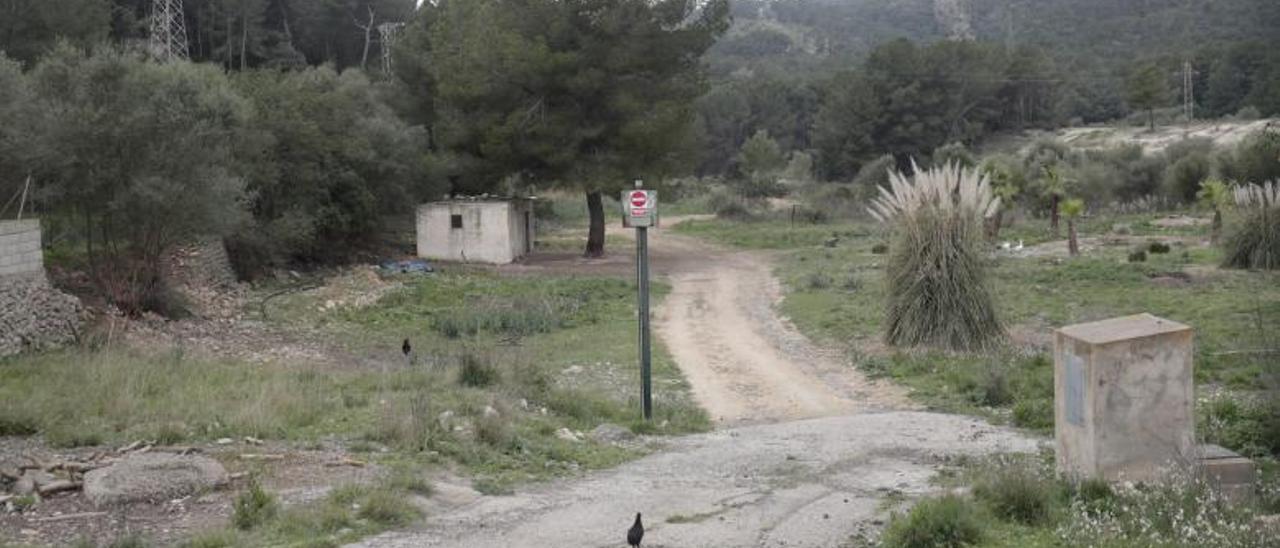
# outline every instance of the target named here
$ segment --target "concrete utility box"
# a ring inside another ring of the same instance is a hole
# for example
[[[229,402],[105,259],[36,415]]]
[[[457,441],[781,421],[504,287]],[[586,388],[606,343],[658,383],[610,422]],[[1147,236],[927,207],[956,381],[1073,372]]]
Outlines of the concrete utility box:
[[[1198,446],[1199,465],[1202,476],[1226,499],[1238,503],[1248,503],[1253,497],[1257,473],[1255,464],[1249,459],[1217,445],[1205,444]]]
[[[1058,469],[1069,476],[1117,481],[1154,481],[1174,467],[1189,466],[1196,463],[1193,403],[1193,331],[1189,326],[1145,314],[1064,327],[1055,333],[1055,423]]]
[[[532,251],[535,231],[532,199],[456,199],[425,204],[418,208],[416,224],[417,252],[419,257],[448,261],[499,264],[510,263]]]

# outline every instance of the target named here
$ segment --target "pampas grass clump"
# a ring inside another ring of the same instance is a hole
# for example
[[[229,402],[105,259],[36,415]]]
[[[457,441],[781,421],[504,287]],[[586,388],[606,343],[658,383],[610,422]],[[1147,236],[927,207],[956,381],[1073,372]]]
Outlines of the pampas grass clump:
[[[1280,180],[1267,183],[1242,185],[1235,188],[1234,193],[1236,207],[1242,213],[1242,221],[1228,237],[1224,243],[1225,256],[1223,265],[1228,268],[1280,270]]]
[[[881,195],[872,202],[869,212],[892,230],[893,237],[887,269],[888,287],[886,342],[897,347],[927,346],[956,350],[972,350],[990,347],[1004,337],[1003,327],[996,317],[991,295],[987,286],[983,251],[983,220],[998,211],[999,199],[993,195],[986,177],[977,170],[951,165],[922,171],[917,167],[913,176],[890,172],[890,188],[881,188]]]

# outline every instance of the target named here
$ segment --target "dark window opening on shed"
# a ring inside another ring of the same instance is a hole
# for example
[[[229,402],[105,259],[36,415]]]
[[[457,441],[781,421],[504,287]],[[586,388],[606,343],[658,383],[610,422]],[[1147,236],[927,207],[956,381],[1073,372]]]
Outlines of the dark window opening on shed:
[[[463,228],[463,219],[461,214],[455,214],[450,216],[451,226],[452,229],[459,229]]]

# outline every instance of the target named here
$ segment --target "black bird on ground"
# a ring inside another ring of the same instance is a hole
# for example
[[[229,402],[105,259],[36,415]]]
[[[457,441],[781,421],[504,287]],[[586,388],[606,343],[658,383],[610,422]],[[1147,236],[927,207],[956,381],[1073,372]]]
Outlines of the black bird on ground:
[[[644,529],[641,520],[641,514],[637,513],[636,518],[634,523],[628,531],[627,536],[627,541],[630,547],[639,547],[644,534]]]
[[[403,342],[402,347],[402,351],[405,356],[408,356],[412,350],[409,339],[407,337]]]

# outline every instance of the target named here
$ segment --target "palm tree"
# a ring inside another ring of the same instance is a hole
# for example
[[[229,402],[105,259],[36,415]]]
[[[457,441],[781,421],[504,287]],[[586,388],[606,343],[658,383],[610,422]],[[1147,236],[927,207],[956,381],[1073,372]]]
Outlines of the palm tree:
[[[1076,227],[1076,221],[1079,216],[1083,214],[1085,207],[1083,200],[1079,199],[1069,199],[1062,202],[1061,207],[1062,215],[1066,217],[1068,225],[1069,253],[1072,257],[1079,255],[1078,237]]]
[[[1060,208],[1062,200],[1066,195],[1069,182],[1066,178],[1062,177],[1058,169],[1053,166],[1045,166],[1043,170],[1042,185],[1042,193],[1051,199],[1051,228],[1053,237],[1058,238],[1060,234]]]
[[[985,162],[982,169],[989,179],[993,194],[1000,199],[1000,205],[991,218],[987,220],[987,237],[991,240],[996,240],[1003,225],[1003,214],[1006,209],[1012,209],[1016,197],[1021,191],[1018,179],[1008,164],[993,159]]]
[[[1214,213],[1211,229],[1211,244],[1217,244],[1220,238],[1223,221],[1223,210],[1232,203],[1233,193],[1230,187],[1226,182],[1216,179],[1209,179],[1202,182],[1196,196],[1199,203],[1211,209]]]

